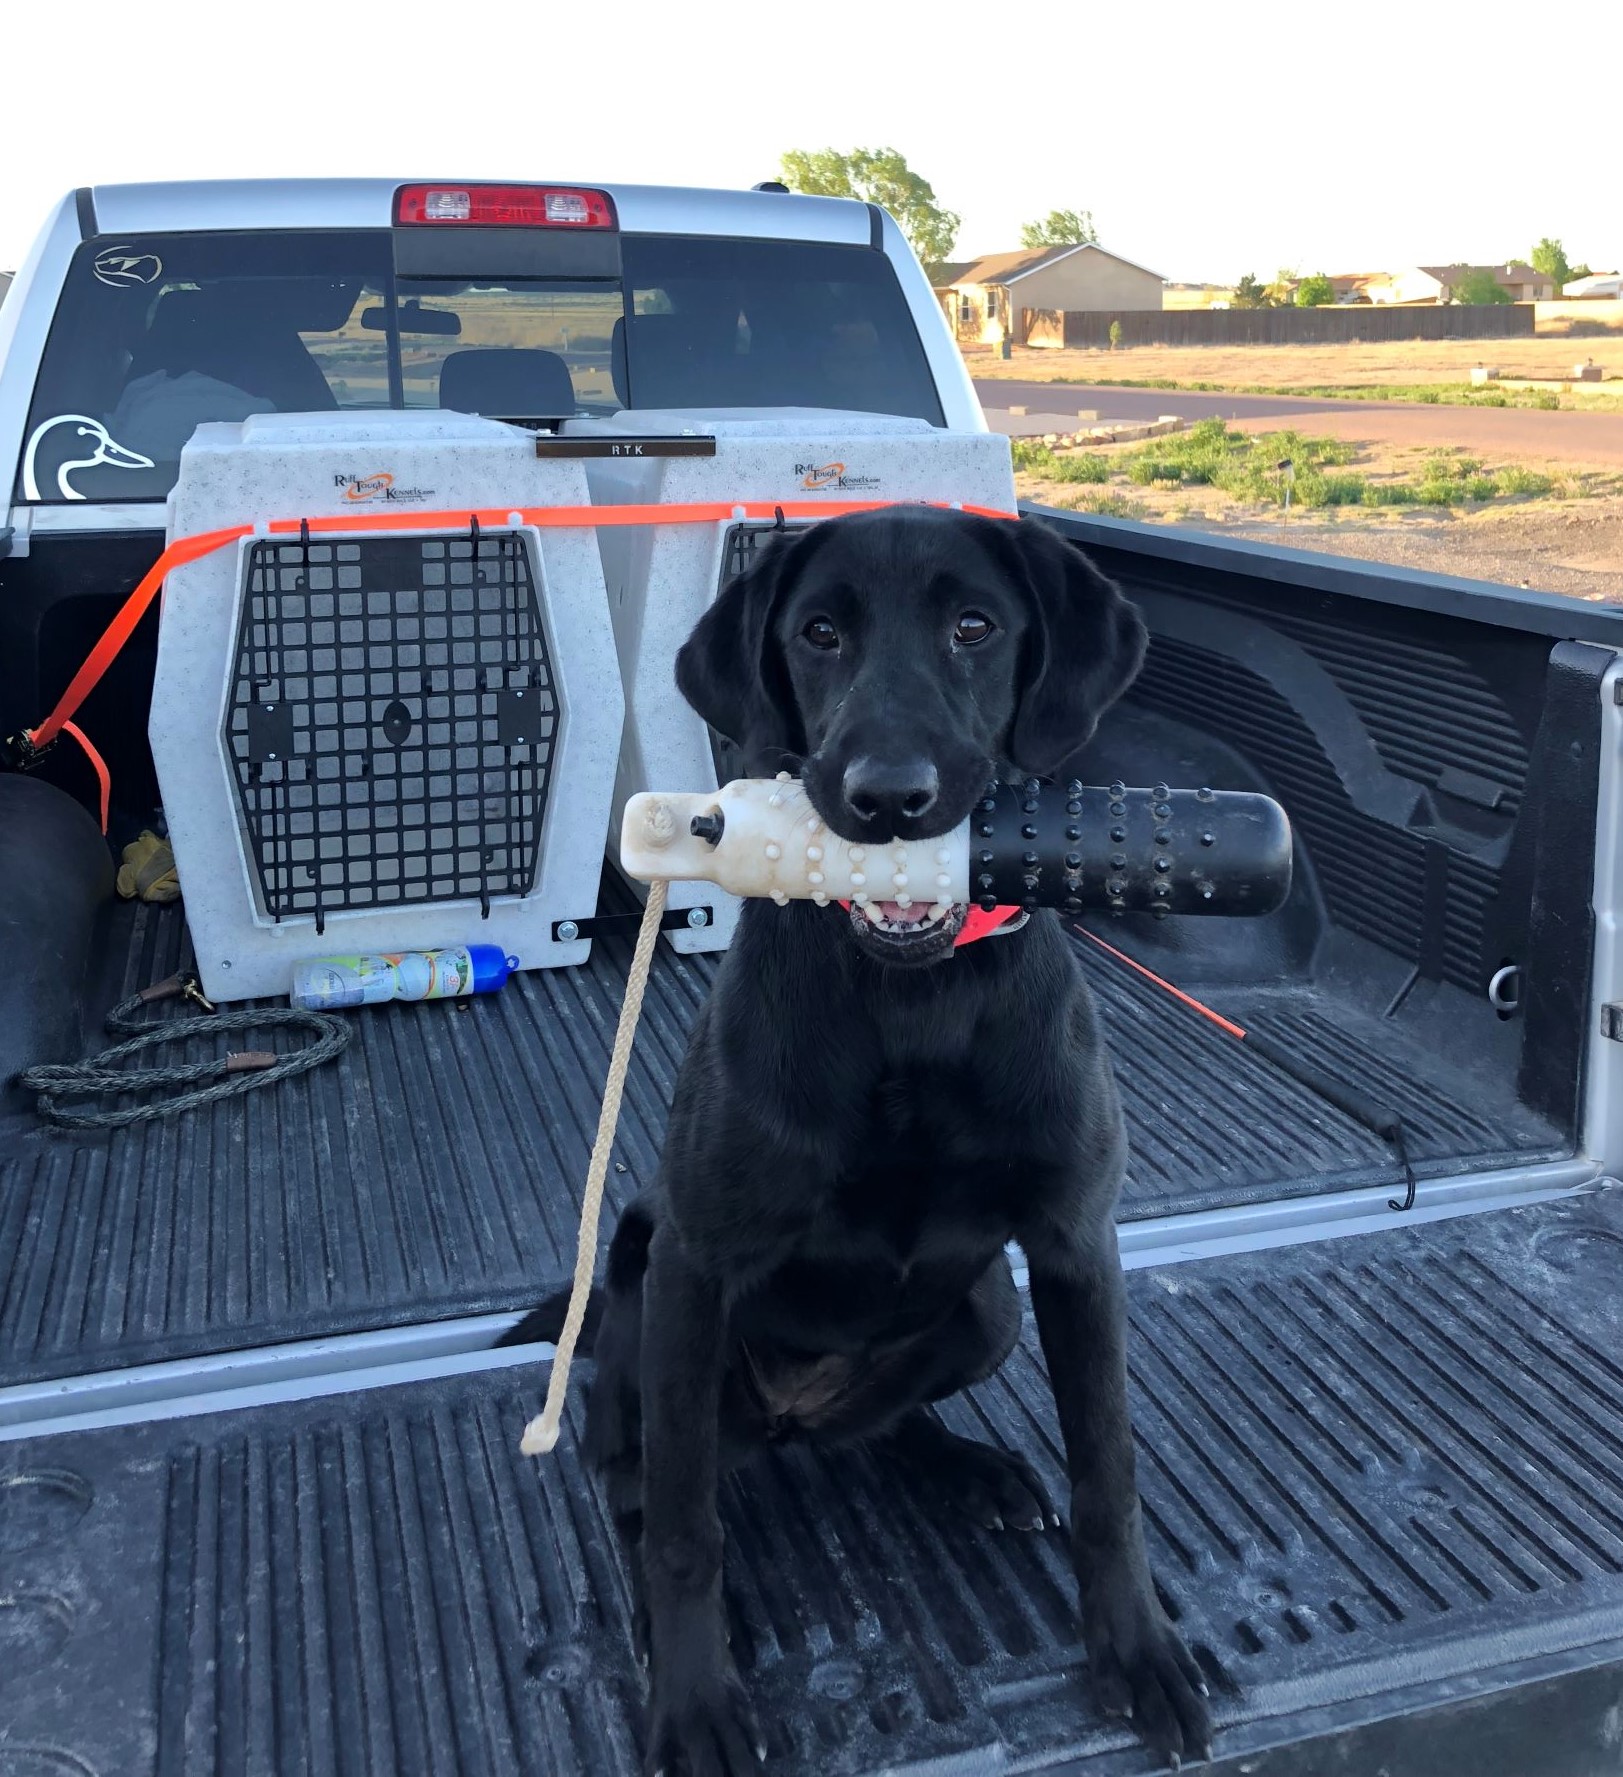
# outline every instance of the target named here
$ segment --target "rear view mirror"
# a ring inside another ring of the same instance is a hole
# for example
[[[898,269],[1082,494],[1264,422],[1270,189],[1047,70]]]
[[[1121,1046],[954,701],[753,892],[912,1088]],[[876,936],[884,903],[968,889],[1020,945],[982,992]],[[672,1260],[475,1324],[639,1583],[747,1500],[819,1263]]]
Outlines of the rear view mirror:
[[[436,309],[425,309],[416,301],[409,300],[398,307],[397,314],[398,331],[407,334],[459,337],[462,330],[460,317],[453,312]],[[365,309],[361,316],[361,327],[374,331],[388,331],[388,311],[382,306]]]

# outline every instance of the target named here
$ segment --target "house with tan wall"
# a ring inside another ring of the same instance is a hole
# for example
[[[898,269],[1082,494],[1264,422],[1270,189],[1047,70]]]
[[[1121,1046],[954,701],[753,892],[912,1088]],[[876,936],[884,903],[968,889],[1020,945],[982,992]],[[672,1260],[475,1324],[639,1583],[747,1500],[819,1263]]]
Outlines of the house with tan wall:
[[[1521,261],[1487,266],[1456,265],[1403,268],[1393,272],[1372,275],[1362,280],[1366,299],[1377,304],[1449,303],[1456,300],[1455,290],[1470,274],[1487,272],[1505,290],[1512,302],[1551,301],[1557,293],[1554,280]]]
[[[1006,334],[1018,343],[1027,343],[1032,315],[1105,310],[1161,310],[1165,283],[1161,276],[1091,243],[1069,244],[990,255],[969,263],[944,267],[936,285],[960,342],[999,344]]]

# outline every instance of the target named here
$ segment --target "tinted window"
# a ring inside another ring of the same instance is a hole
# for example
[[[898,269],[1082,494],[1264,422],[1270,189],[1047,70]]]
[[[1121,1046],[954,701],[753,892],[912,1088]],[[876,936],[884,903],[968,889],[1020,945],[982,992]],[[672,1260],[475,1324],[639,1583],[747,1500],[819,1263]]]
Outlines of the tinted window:
[[[619,408],[812,406],[895,413],[942,423],[942,411],[916,331],[889,261],[869,249],[772,241],[626,236],[623,286],[612,281],[395,279],[387,232],[159,235],[82,245],[70,270],[37,381],[16,497],[27,502],[162,500],[175,482],[181,450],[199,422],[240,420],[256,412],[440,406],[504,419],[543,420]]]
[[[606,412],[620,407],[610,372],[611,345],[622,310],[621,286],[614,282],[576,283],[549,280],[473,281],[401,279],[399,321],[404,403],[407,407],[446,407],[503,419],[558,419],[579,411]]]
[[[626,363],[617,367],[617,390],[628,405],[644,408],[708,406],[814,406],[915,416],[939,425],[944,417],[916,329],[888,258],[867,248],[776,241],[627,236],[623,245],[623,275],[632,306]]]
[[[389,404],[388,340],[382,317],[390,276],[389,241],[382,233],[169,235],[81,246],[70,269],[38,376],[19,476],[18,497],[32,502],[161,500],[174,483],[181,449],[200,421],[241,419],[260,411],[315,411]]]

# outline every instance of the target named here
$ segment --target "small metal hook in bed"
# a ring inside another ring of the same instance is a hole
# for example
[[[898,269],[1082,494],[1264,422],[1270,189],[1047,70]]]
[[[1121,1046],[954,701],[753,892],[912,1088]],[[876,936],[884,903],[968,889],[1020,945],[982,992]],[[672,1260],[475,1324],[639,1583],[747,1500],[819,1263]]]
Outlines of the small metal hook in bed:
[[[1413,1209],[1416,1197],[1416,1178],[1407,1150],[1402,1120],[1395,1120],[1386,1138],[1395,1151],[1404,1173],[1406,1188],[1403,1200],[1388,1199],[1388,1208],[1395,1212],[1405,1212]]]

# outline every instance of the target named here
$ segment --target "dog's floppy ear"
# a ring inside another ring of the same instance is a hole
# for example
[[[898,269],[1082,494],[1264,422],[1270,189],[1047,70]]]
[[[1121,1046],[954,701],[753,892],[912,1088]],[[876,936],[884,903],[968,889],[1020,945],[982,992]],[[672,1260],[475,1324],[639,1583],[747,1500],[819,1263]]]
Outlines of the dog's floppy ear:
[[[1009,761],[1023,772],[1050,776],[1091,738],[1102,715],[1130,684],[1142,665],[1149,635],[1137,610],[1081,550],[1039,522],[1027,519],[1002,526],[1018,559],[1030,599],[1030,624],[1016,711],[1008,739]]]
[[[676,687],[693,709],[712,727],[741,750],[747,770],[773,772],[804,754],[804,737],[773,623],[781,592],[807,540],[804,534],[769,539],[759,546],[751,563],[728,583],[676,655]]]

